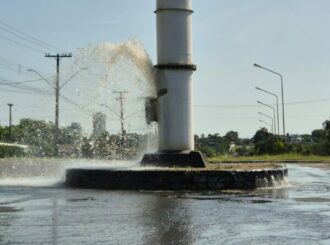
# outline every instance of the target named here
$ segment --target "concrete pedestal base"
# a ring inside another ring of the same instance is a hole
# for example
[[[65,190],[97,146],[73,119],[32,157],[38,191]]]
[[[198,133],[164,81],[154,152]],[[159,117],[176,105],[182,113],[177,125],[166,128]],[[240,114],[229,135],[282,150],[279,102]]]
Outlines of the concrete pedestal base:
[[[204,168],[179,169],[175,168],[171,169],[167,168],[159,169],[145,169],[141,168],[141,170],[126,170],[104,169],[68,169],[66,172],[66,178],[65,182],[66,186],[77,188],[107,189],[110,190],[200,190],[198,191],[207,190],[240,189],[253,189],[261,187],[272,187],[280,184],[284,182],[288,174],[287,169],[283,168],[248,171],[235,171],[211,170]]]
[[[182,152],[174,152],[168,151],[170,152],[162,152],[149,154],[145,154],[141,162],[141,165],[146,166],[146,165],[150,165],[162,167],[187,167],[202,168],[206,167],[207,161],[207,159],[203,157],[202,153],[198,151]]]

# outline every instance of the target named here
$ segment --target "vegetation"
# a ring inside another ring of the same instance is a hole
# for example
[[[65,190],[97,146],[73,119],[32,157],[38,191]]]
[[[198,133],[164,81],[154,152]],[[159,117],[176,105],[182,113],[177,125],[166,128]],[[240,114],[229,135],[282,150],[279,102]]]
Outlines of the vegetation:
[[[223,137],[218,134],[214,134],[195,136],[195,148],[205,154],[210,160],[215,162],[222,161],[243,161],[262,160],[279,162],[282,161],[299,160],[314,161],[330,161],[330,120],[326,120],[323,124],[323,128],[314,130],[309,134],[301,135],[298,141],[293,139],[291,135],[287,135],[285,144],[283,137],[278,137],[269,132],[264,128],[259,129],[251,139],[244,138],[240,138],[237,132],[233,131],[229,131]],[[89,136],[83,135],[80,124],[74,124],[60,129],[57,147],[60,157],[77,157],[107,159],[135,159],[146,149],[148,140],[147,135],[134,134],[110,134],[107,132]],[[18,125],[13,125],[10,132],[8,127],[0,127],[0,142],[4,143],[15,143],[13,144],[4,144],[0,145],[0,158],[18,156],[52,157],[55,156],[55,148],[54,139],[55,127],[53,123],[49,122],[30,119],[22,119]]]
[[[196,148],[201,151],[212,161],[250,161],[254,160],[279,161],[301,160],[312,161],[330,161],[330,120],[326,120],[323,124],[323,128],[314,130],[309,134],[301,135],[299,141],[294,139],[289,135],[286,136],[286,142],[284,145],[284,139],[277,137],[271,133],[268,132],[266,128],[259,129],[251,139],[241,139],[236,132],[231,131],[222,137],[218,134],[210,134],[206,137],[205,135],[195,136]]]
[[[256,161],[275,162],[299,161],[318,162],[329,162],[330,164],[330,156],[326,156],[308,155],[308,156],[296,153],[283,153],[285,154],[271,155],[263,155],[243,156],[221,155],[209,158],[210,163],[223,162],[252,162]]]
[[[59,132],[58,145],[59,157],[80,157],[89,158],[112,159],[133,159],[137,157],[142,150],[146,148],[147,142],[147,136],[136,134],[114,134],[110,135],[107,131],[98,135],[84,136],[80,127],[73,123],[71,126],[60,128]],[[10,132],[8,127],[0,127],[0,142],[13,143],[0,145],[0,158],[9,157],[31,156],[38,157],[55,157],[55,151],[54,136],[55,128],[54,123],[29,119],[22,119],[18,125],[13,125]]]
[[[1,158],[10,157],[23,157],[27,155],[25,151],[24,152],[24,148],[16,146],[8,145],[0,145],[0,154]]]

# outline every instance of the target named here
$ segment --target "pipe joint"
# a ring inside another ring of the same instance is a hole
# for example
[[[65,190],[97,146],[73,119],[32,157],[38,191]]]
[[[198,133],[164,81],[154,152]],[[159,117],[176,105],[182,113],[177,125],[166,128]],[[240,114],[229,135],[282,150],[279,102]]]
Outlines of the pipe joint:
[[[153,66],[156,68],[162,70],[166,69],[179,70],[191,70],[196,71],[197,68],[196,65],[192,64],[185,64],[173,63],[170,63],[166,64],[160,64]]]
[[[154,11],[154,13],[156,13],[164,11],[184,11],[188,12],[193,13],[194,11],[190,9],[178,8],[161,8]]]

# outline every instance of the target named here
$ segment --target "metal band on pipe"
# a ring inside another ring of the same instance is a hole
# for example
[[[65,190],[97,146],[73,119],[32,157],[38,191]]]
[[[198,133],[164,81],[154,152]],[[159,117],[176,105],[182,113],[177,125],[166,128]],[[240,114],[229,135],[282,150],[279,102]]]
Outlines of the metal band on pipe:
[[[163,9],[158,9],[153,12],[156,13],[163,11],[186,11],[191,13],[195,12],[193,10],[189,9],[175,8],[161,8]]]
[[[163,70],[164,69],[183,70],[192,70],[196,71],[197,68],[196,65],[192,64],[178,64],[172,63],[174,64],[159,64],[154,66],[155,68]]]

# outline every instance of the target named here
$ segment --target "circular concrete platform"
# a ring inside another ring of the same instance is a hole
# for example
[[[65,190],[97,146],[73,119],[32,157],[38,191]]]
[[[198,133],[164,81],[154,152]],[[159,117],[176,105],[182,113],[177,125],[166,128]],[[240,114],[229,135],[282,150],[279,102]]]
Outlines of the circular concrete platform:
[[[65,186],[79,188],[118,190],[212,190],[235,189],[253,189],[263,187],[272,187],[283,183],[286,179],[289,171],[285,168],[264,169],[244,171],[232,170],[192,169],[169,169],[171,168],[145,169],[141,168],[141,170],[96,169],[67,169],[66,174]]]

